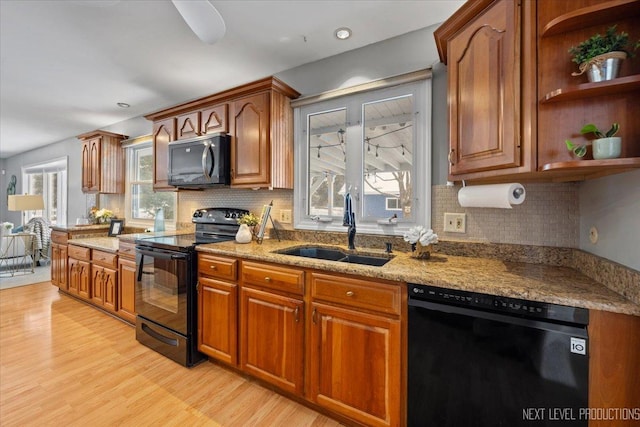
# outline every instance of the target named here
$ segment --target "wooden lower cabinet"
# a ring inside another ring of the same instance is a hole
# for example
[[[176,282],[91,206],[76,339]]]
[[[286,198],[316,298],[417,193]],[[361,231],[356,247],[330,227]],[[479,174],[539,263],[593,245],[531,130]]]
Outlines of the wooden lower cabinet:
[[[136,318],[135,301],[136,264],[134,260],[127,259],[120,257],[118,261],[118,270],[117,309],[117,315],[131,323],[135,323]]]
[[[52,243],[51,248],[51,280],[52,284],[62,290],[68,290],[67,265],[67,260],[68,256],[67,249],[67,245],[65,244]]]
[[[68,291],[81,297],[87,300],[91,299],[91,288],[90,284],[91,274],[91,262],[79,260],[69,257],[68,260]]]
[[[242,370],[256,377],[273,384],[285,391],[299,395],[303,394],[303,375],[304,331],[303,300],[247,287],[242,287],[241,292],[241,322],[240,338],[241,356],[240,361]]]
[[[200,276],[198,288],[199,295],[198,302],[199,307],[198,316],[198,350],[211,357],[231,365],[238,365],[238,347],[237,342],[238,326],[238,285],[234,283],[229,283]]]
[[[117,308],[117,271],[97,265],[92,265],[91,270],[91,298],[93,303],[109,310],[115,312]]]
[[[311,347],[309,352],[311,400],[321,406],[370,426],[396,426],[401,424],[400,416],[401,394],[401,320],[318,303],[312,303]]]

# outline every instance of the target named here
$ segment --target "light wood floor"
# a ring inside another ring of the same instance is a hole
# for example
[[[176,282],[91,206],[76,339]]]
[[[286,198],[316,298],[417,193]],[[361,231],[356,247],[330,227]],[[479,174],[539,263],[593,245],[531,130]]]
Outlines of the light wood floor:
[[[209,362],[187,369],[141,345],[136,341],[134,328],[57,291],[49,282],[0,291],[0,426],[7,426],[326,426],[339,426],[337,422]]]

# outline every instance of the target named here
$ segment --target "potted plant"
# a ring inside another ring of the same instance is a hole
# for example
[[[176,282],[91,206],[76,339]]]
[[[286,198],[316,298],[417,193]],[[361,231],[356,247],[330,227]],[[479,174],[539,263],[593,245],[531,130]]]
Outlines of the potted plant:
[[[586,124],[579,132],[584,135],[591,134],[596,135],[596,139],[583,144],[575,144],[568,140],[564,141],[568,150],[573,152],[577,157],[584,157],[587,150],[587,145],[591,144],[594,159],[601,159],[616,158],[620,156],[621,152],[621,138],[613,136],[619,131],[619,123],[613,123],[611,127],[606,133],[602,133],[594,124]]]
[[[596,82],[615,79],[618,74],[620,62],[628,56],[633,57],[632,50],[636,50],[640,42],[639,40],[633,47],[627,47],[629,43],[628,34],[623,31],[616,33],[616,26],[614,25],[607,30],[604,36],[598,33],[586,40],[575,46],[573,46],[567,51],[573,56],[572,61],[579,65],[580,72],[572,73],[573,76],[581,75],[586,72],[590,82]]]
[[[237,223],[241,225],[236,235],[236,241],[240,243],[247,243],[251,242],[253,237],[255,234],[255,227],[259,222],[259,218],[255,215],[251,213],[246,213],[248,214],[244,214],[237,219]]]

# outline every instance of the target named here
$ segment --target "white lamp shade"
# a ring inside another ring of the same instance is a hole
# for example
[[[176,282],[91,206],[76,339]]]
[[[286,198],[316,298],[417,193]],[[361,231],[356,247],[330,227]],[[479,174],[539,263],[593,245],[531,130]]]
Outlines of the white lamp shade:
[[[8,195],[8,211],[13,211],[44,210],[44,201],[42,195]]]

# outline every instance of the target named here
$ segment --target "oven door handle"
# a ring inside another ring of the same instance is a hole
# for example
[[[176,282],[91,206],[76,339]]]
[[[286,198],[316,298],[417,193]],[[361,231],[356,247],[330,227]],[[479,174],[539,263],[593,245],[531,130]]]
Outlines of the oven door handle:
[[[173,260],[186,259],[188,258],[188,254],[180,253],[170,253],[162,251],[154,250],[146,250],[138,248],[135,249],[142,255],[145,255],[151,257],[168,260],[169,259]]]

